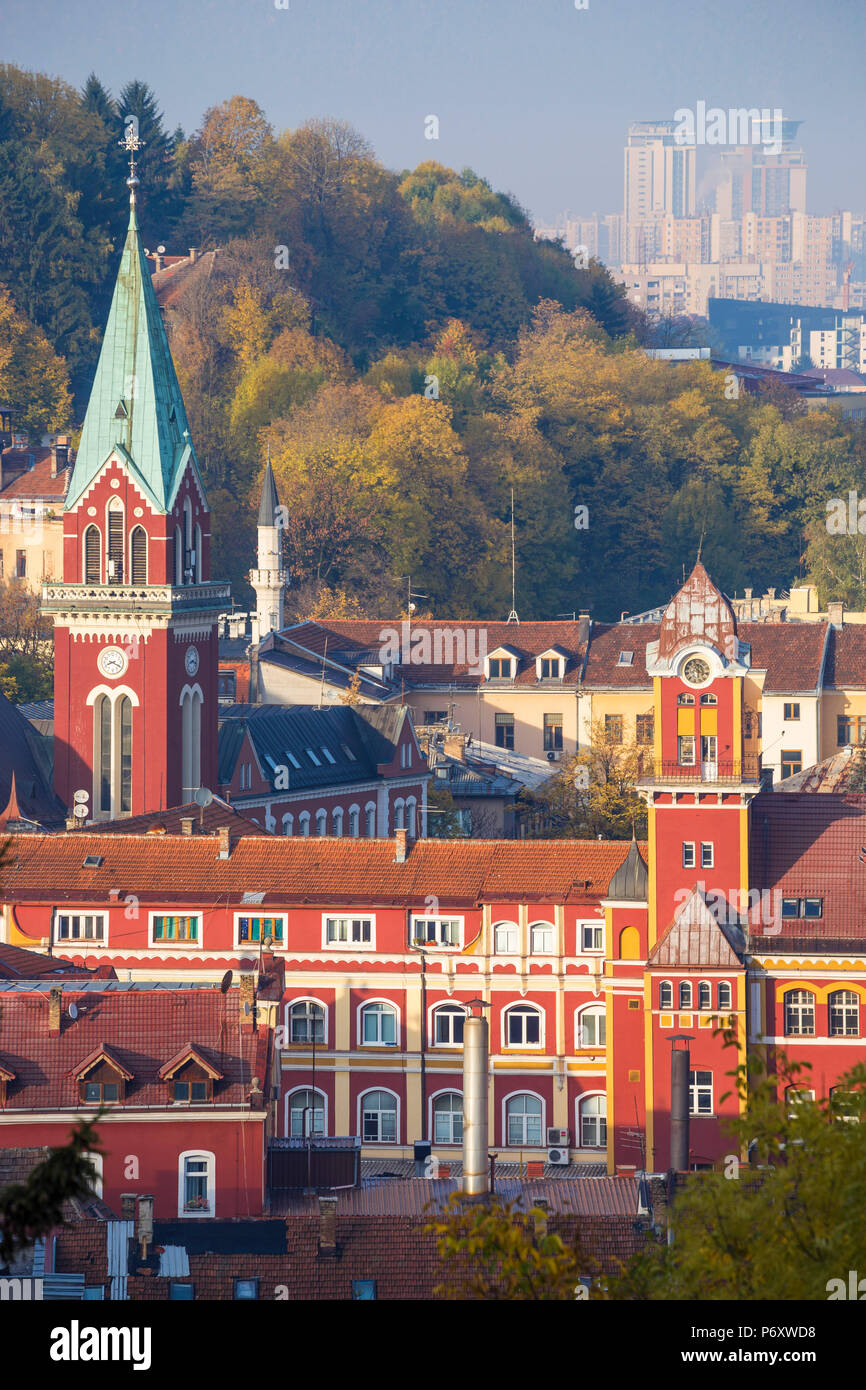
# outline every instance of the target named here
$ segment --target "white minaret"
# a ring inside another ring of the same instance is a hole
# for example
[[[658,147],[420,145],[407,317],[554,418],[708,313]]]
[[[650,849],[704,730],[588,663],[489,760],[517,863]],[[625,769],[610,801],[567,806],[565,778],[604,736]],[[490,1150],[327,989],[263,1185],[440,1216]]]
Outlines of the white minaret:
[[[272,631],[279,631],[284,623],[284,594],[287,576],[282,564],[280,513],[276,488],[269,458],[261,496],[257,527],[258,545],[258,567],[250,571],[249,580],[256,594],[256,608],[254,639],[258,643]]]

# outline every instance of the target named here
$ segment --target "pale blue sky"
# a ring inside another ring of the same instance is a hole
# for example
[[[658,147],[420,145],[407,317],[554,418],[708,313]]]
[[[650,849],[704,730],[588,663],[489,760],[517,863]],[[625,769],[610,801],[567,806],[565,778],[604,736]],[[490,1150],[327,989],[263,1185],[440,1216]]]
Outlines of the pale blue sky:
[[[132,76],[155,87],[170,126],[194,130],[206,108],[238,92],[256,98],[277,130],[293,126],[312,116],[331,115],[348,120],[367,137],[388,167],[404,168],[431,157],[458,168],[471,166],[520,200],[543,223],[568,207],[576,213],[622,209],[622,146],[629,121],[663,118],[702,99],[709,105],[775,107],[804,122],[800,134],[809,158],[808,209],[824,213],[840,206],[866,212],[866,115],[861,93],[866,17],[865,0],[839,0],[820,6],[813,0],[589,0],[589,10],[577,11],[573,0],[288,0],[288,10],[262,0],[3,0],[2,60],[57,75],[79,87],[92,69],[115,92]],[[433,113],[441,120],[439,141],[424,139],[424,116]]]

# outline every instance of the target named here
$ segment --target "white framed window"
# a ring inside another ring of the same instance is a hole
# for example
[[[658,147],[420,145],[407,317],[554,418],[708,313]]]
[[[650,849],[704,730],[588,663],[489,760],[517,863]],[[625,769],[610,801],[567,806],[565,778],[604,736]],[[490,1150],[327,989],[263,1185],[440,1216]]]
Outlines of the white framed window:
[[[309,837],[311,820],[310,813],[306,811],[299,813],[299,834],[305,837]]]
[[[405,807],[405,803],[402,798],[398,798],[394,803],[394,829],[406,829]]]
[[[705,981],[698,982],[698,1008],[701,1010],[709,1010],[712,1006],[712,994],[710,982]]]
[[[693,766],[695,763],[695,735],[678,736],[678,763],[683,766]]]
[[[324,914],[322,946],[333,946],[348,944],[364,949],[375,949],[375,917],[371,916],[356,917],[342,916],[331,916]]]
[[[376,808],[375,803],[368,803],[365,809],[365,834],[366,838],[376,838]]]
[[[682,1010],[691,1009],[693,1004],[693,995],[691,982],[687,981],[682,981],[679,986],[679,1008]]]
[[[171,947],[200,948],[202,944],[201,933],[201,913],[179,914],[156,912],[149,912],[150,946]]]
[[[694,842],[682,842],[682,864],[684,868],[694,868],[696,864],[696,851]]]
[[[214,1217],[215,1213],[215,1154],[211,1151],[191,1150],[180,1153],[178,1157],[178,1216],[185,1219]]]
[[[701,842],[700,852],[701,854],[701,868],[710,868],[714,867],[714,846],[712,842]]]
[[[599,952],[604,950],[604,924],[597,922],[580,924],[579,930],[580,934],[581,950],[585,952]]]
[[[607,1140],[606,1113],[606,1095],[599,1093],[582,1097],[577,1102],[578,1121],[577,1126],[577,1134],[580,1148],[605,1148]]]
[[[713,1111],[713,1085],[712,1072],[708,1070],[698,1070],[689,1072],[690,1115],[695,1116],[711,1115]]]
[[[349,836],[353,838],[359,838],[360,809],[358,805],[352,805],[349,809]]]
[[[358,1101],[359,1129],[363,1144],[397,1143],[399,1132],[399,1100],[395,1094],[386,1090],[381,1089],[369,1091],[360,1096]]]
[[[809,990],[789,990],[784,997],[785,1009],[785,1034],[791,1036],[813,1036],[815,1032],[815,995]]]
[[[406,803],[406,827],[411,838],[416,838],[418,833],[417,818],[417,802],[415,797],[408,797]]]
[[[554,926],[549,923],[538,923],[530,926],[530,949],[532,954],[541,954],[552,955],[555,951],[555,938],[556,934]]]
[[[576,1030],[577,1046],[581,1048],[594,1048],[601,1049],[606,1046],[606,1010],[604,1005],[594,1005],[581,1009],[576,1015]]]
[[[412,940],[417,945],[435,945],[443,948],[458,949],[462,946],[464,920],[462,916],[412,917]]]
[[[717,993],[718,1009],[730,1009],[732,1004],[732,995],[730,983],[723,981],[718,983]]]
[[[85,912],[61,913],[55,910],[53,936],[53,941],[69,941],[88,940],[105,942],[106,938],[106,914]]]
[[[506,954],[515,955],[519,953],[519,929],[517,925],[512,923],[499,923],[494,928],[494,950],[496,954]]]
[[[273,946],[280,947],[285,946],[286,936],[286,923],[283,915],[268,916],[264,915],[253,915],[248,912],[235,913],[235,945],[261,944],[269,940]]]
[[[432,1006],[431,1012],[430,1045],[445,1048],[457,1048],[463,1045],[464,1026],[467,1015],[465,1008],[459,1005],[449,1003]]]
[[[673,986],[671,981],[661,981],[659,988],[659,1008],[662,1010],[673,1010]]]
[[[487,658],[487,678],[491,680],[496,679],[511,679],[513,671],[513,663],[512,658],[505,656],[500,657],[495,656]]]
[[[324,1093],[317,1089],[304,1088],[293,1091],[286,1096],[286,1136],[293,1138],[305,1138],[314,1135],[326,1135],[327,1098]]]
[[[461,1093],[452,1091],[438,1093],[432,1099],[432,1129],[433,1143],[437,1145],[458,1145],[462,1143],[463,1135],[463,1098]]]
[[[859,1036],[859,995],[853,990],[839,990],[830,993],[828,1001],[829,1029],[830,1036]]]
[[[399,1042],[399,1015],[396,1005],[383,999],[363,1002],[358,1008],[358,1038],[359,1046],[397,1046]]]
[[[335,837],[343,837],[343,827],[344,813],[342,807],[335,807],[332,814],[333,832]]]
[[[291,1044],[325,1044],[327,1037],[327,1008],[318,1000],[311,998],[295,999],[286,1006],[286,1033]]]
[[[532,1005],[524,1004],[516,1004],[508,1007],[503,1014],[503,1047],[542,1047],[544,1042],[544,1017],[540,1009]]]
[[[536,658],[536,672],[538,680],[557,679],[562,677],[562,660],[557,654],[541,655]]]
[[[327,812],[324,808],[319,808],[316,813],[316,836],[323,837],[327,835]]]
[[[544,1134],[544,1103],[541,1097],[533,1093],[520,1092],[507,1097],[503,1103],[504,1111],[503,1127],[506,1145],[510,1147],[541,1147]]]
[[[288,812],[282,816],[282,822],[283,834],[288,837],[293,836],[294,822],[294,817],[292,813]]]

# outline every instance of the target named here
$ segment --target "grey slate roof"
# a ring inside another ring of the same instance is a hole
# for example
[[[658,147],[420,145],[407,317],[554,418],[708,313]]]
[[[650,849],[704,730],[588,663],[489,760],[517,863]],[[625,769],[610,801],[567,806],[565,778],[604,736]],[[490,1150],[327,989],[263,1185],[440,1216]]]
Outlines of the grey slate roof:
[[[646,902],[648,893],[648,868],[638,849],[637,843],[633,839],[628,855],[616,872],[609,886],[608,897],[612,899]]]
[[[274,527],[277,523],[276,516],[279,503],[271,463],[268,459],[263,484],[257,523],[259,527]]]
[[[52,790],[48,773],[49,756],[47,746],[25,716],[4,696],[0,693],[0,813],[7,806],[10,796],[13,772],[15,777],[17,799],[22,817],[45,826],[63,826],[65,809]]]

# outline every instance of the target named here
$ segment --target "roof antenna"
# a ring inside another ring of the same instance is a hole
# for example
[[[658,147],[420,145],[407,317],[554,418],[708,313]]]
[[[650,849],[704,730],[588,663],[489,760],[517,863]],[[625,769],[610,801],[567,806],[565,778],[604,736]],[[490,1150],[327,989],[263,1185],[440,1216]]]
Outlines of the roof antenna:
[[[701,559],[702,547],[706,532],[704,527],[701,533],[697,554],[696,563],[700,563]]]
[[[323,707],[324,689],[326,669],[327,652],[329,633],[325,638],[324,649],[322,659],[322,671],[318,707],[320,711]]]
[[[519,624],[519,618],[516,611],[515,594],[516,567],[515,556],[515,533],[514,510],[514,490],[512,486],[511,491],[511,559],[512,581],[512,606],[507,619],[507,623]]]

